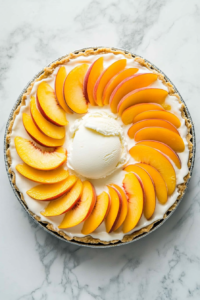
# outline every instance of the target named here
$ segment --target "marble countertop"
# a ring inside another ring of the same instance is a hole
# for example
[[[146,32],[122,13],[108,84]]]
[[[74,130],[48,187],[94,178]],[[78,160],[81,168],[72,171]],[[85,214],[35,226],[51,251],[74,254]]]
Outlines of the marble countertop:
[[[199,36],[200,24],[200,0],[151,0],[124,0],[70,1],[62,0],[26,1],[0,0],[0,119],[1,151],[0,161],[1,211],[0,226],[2,231],[0,245],[0,299],[5,300],[60,300],[64,299],[91,300],[127,300],[155,300],[200,299],[200,179],[199,160],[200,102],[199,98],[200,90],[200,40]],[[176,86],[182,95],[191,113],[196,128],[197,144],[196,166],[186,195],[175,213],[160,229],[136,243],[112,249],[91,249],[71,245],[58,240],[45,232],[31,220],[15,198],[6,174],[3,158],[3,139],[7,118],[19,94],[30,79],[43,67],[57,58],[76,49],[99,45],[121,47],[145,57],[163,70]]]

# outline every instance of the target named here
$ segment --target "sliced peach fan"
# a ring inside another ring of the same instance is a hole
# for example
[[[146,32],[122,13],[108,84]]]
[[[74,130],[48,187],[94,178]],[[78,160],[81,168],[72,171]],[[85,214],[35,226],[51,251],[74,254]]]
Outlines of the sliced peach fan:
[[[48,121],[40,112],[37,107],[35,97],[32,96],[31,98],[30,107],[31,115],[33,120],[35,124],[42,133],[52,138],[57,139],[61,139],[65,137],[65,127],[63,126],[57,126],[54,124]]]
[[[25,129],[32,139],[39,144],[46,147],[55,147],[62,146],[64,143],[65,138],[59,139],[54,139],[50,137],[47,136],[40,131],[35,124],[32,119],[31,116],[25,113],[23,113],[22,118]]]
[[[108,68],[103,71],[97,80],[95,84],[93,94],[94,92],[94,98],[97,105],[102,106],[103,106],[103,92],[107,83],[108,83],[110,79],[114,76],[120,71],[124,69],[126,65],[126,59],[123,59],[119,60],[110,65]]]
[[[119,104],[118,102],[117,111],[120,116],[121,116],[124,111],[128,108],[134,105],[142,103],[152,103],[163,104],[168,94],[169,93],[165,90],[157,88],[145,87],[141,88],[138,88],[134,90],[130,91],[121,97]]]
[[[80,200],[76,203],[74,207],[66,213],[64,218],[59,226],[59,228],[69,228],[77,225],[84,221],[84,220],[88,218],[92,211],[96,202],[96,193],[94,188],[92,184],[88,181],[84,181],[83,184],[83,189],[82,194]]]
[[[112,231],[115,226],[116,223],[120,215],[121,208],[122,204],[122,198],[118,191],[119,190],[117,190],[110,186],[108,186],[109,193],[111,201],[111,204],[110,209],[107,216],[105,221],[106,229],[106,230],[108,233]]]
[[[67,105],[64,98],[63,92],[63,88],[64,82],[66,78],[67,74],[65,66],[61,66],[58,71],[56,76],[55,83],[55,92],[57,100],[60,106],[63,108],[65,112],[71,114],[72,112]]]

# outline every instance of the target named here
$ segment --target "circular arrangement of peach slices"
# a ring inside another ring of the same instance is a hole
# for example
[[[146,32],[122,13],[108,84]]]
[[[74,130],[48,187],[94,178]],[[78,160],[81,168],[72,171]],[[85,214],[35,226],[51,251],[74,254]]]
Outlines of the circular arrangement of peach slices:
[[[147,87],[158,79],[158,75],[153,73],[139,73],[137,68],[126,68],[126,59],[121,59],[111,64],[108,68],[104,69],[103,65],[104,59],[100,57],[90,65],[83,63],[77,66],[67,74],[64,65],[59,68],[55,81],[55,90],[44,80],[38,86],[36,98],[31,96],[30,109],[30,115],[23,113],[23,123],[27,132],[34,141],[43,146],[52,148],[48,151],[43,150],[31,141],[20,137],[15,137],[15,144],[17,152],[24,163],[16,166],[17,171],[25,177],[40,184],[27,191],[28,196],[38,201],[50,201],[41,214],[46,217],[51,217],[66,214],[58,228],[65,229],[75,226],[84,221],[81,233],[85,235],[92,233],[104,220],[107,233],[115,231],[121,226],[124,233],[131,231],[138,223],[142,215],[148,220],[153,216],[156,204],[156,196],[160,204],[165,204],[169,196],[173,194],[176,187],[176,174],[171,161],[180,169],[181,163],[177,152],[183,152],[186,147],[177,129],[181,124],[179,118],[169,111],[170,107],[164,103],[168,93],[165,89]],[[123,170],[127,172],[122,183],[123,188],[113,183],[108,186],[109,193],[104,192],[96,196],[95,189],[89,181],[82,181],[74,175],[70,175],[63,166],[67,158],[67,151],[62,148],[65,138],[65,127],[68,123],[65,115],[73,113],[82,114],[87,113],[89,103],[93,106],[100,106],[109,105],[112,112],[119,115],[125,125],[131,124],[127,135],[136,141],[136,145],[129,150],[130,155],[139,163],[126,166]]]

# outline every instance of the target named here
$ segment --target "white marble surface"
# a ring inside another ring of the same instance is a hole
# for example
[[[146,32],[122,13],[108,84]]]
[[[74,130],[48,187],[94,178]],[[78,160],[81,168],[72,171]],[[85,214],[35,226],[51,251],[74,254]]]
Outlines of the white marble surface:
[[[52,1],[0,0],[0,125],[1,143],[0,172],[1,190],[1,211],[0,226],[1,230],[0,251],[0,299],[5,300],[52,300],[59,299],[95,300],[129,299],[140,300],[153,299],[157,300],[200,299],[200,182],[199,159],[200,104],[199,100],[200,88],[200,40],[199,36],[200,26],[200,0],[142,0],[132,0],[70,1],[62,0]],[[176,212],[161,228],[144,239],[129,245],[112,249],[89,249],[70,245],[59,241],[39,228],[26,214],[15,198],[6,175],[3,158],[3,139],[6,122],[12,107],[24,86],[42,67],[58,57],[75,49],[96,45],[114,46],[128,49],[145,57],[163,70],[175,84],[186,101],[196,127],[197,141],[196,167],[187,194]]]

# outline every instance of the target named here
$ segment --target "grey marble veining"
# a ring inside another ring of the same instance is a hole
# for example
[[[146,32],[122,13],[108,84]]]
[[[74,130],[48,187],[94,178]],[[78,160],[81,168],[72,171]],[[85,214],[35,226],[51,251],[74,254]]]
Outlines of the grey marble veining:
[[[126,299],[141,300],[152,299],[159,300],[200,299],[200,202],[199,139],[200,121],[199,113],[200,75],[200,41],[199,37],[200,23],[200,0],[176,0],[172,1],[156,0],[93,1],[89,0],[81,1],[47,0],[24,1],[0,0],[0,117],[1,155],[0,163],[1,203],[0,281],[0,300],[53,300],[57,299],[98,300]],[[160,229],[136,243],[112,249],[89,249],[67,244],[54,238],[36,225],[23,210],[14,196],[6,175],[3,159],[3,137],[7,118],[19,94],[29,80],[44,66],[58,57],[76,49],[98,45],[113,46],[127,49],[143,56],[154,63],[169,76],[183,96],[191,113],[196,128],[197,142],[196,164],[187,194],[175,213]]]

